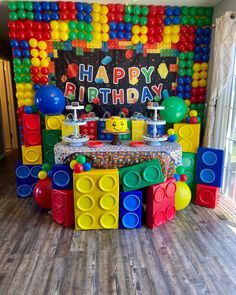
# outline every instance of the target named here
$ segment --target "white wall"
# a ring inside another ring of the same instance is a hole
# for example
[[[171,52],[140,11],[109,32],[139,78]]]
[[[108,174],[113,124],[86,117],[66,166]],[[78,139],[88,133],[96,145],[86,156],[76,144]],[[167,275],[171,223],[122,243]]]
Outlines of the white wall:
[[[218,18],[223,15],[226,11],[231,11],[236,12],[236,0],[222,0],[215,6],[214,10],[213,21],[214,25],[217,17]],[[209,100],[211,85],[213,70],[213,65],[214,47],[214,28],[213,30],[212,40],[211,47],[211,55],[209,63],[208,85],[207,97]]]

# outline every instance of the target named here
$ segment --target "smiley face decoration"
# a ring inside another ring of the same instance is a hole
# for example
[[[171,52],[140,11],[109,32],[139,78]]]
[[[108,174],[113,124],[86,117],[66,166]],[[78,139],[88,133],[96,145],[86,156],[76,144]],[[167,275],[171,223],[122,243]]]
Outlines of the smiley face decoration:
[[[127,119],[118,117],[119,116],[112,116],[112,117],[106,120],[106,131],[108,131],[112,133],[118,133],[127,132],[128,129],[127,124]]]

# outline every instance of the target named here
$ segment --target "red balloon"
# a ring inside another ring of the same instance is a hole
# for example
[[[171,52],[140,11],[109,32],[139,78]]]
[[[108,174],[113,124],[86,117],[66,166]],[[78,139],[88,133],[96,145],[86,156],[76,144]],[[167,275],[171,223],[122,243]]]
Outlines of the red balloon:
[[[108,13],[108,18],[109,22],[115,21],[116,17],[117,16],[113,13]]]
[[[34,30],[38,31],[42,30],[42,23],[38,22],[35,22],[34,25]]]
[[[42,32],[37,32],[39,33],[35,32],[34,33],[34,38],[35,38],[40,41],[40,40],[44,40],[43,37],[43,36]]]
[[[117,15],[116,13],[116,21],[118,22],[122,22],[123,20],[123,14],[122,13],[118,13]]]
[[[75,12],[71,11],[73,12],[69,12],[68,15],[68,19],[71,20],[75,20],[76,19],[76,15]]]
[[[198,98],[198,102],[200,103],[204,103],[206,99],[206,96],[204,95],[199,95]]]
[[[155,39],[157,43],[161,43],[163,40],[163,36],[161,35],[157,35]]]
[[[18,21],[16,26],[17,30],[20,30],[21,31],[25,29],[25,23],[22,21]]]
[[[190,124],[197,124],[198,120],[197,117],[190,117]]]
[[[109,12],[115,12],[116,10],[116,5],[114,4],[108,4]]]
[[[30,20],[26,20],[25,23],[25,27],[28,31],[28,29],[33,29],[34,25],[32,21]]]
[[[68,10],[67,9],[67,3],[63,2],[59,2],[59,10],[64,11]]]
[[[40,180],[37,183],[34,188],[33,194],[34,198],[35,201],[40,208],[49,209],[53,208],[52,207],[51,197],[52,185],[52,181],[51,179],[47,177],[46,179]]]
[[[42,40],[50,40],[51,38],[51,36],[49,32],[43,32],[42,35]]]
[[[60,13],[60,19],[63,20],[67,20],[67,13],[63,11],[61,12]]]
[[[156,15],[158,10],[156,6],[152,5],[152,7],[151,5],[149,9],[149,13],[151,16],[155,16]]]
[[[44,67],[41,68],[41,73],[44,75],[48,75],[49,71],[48,68]]]
[[[156,19],[156,23],[160,25],[163,24],[163,17],[161,16],[157,16]]]
[[[32,74],[33,75],[37,75],[39,72],[39,68],[37,67],[32,67],[31,66],[30,71]]]
[[[182,174],[181,176],[180,174],[180,181],[185,182],[186,182],[188,178],[186,174]]]
[[[73,2],[68,2],[67,5],[67,10],[69,11],[77,9],[75,7],[75,3]]]
[[[206,87],[199,87],[198,89],[198,93],[201,95],[205,95],[206,93]]]
[[[199,88],[192,88],[191,93],[191,95],[195,96],[199,94]]]
[[[180,30],[181,34],[185,34],[189,31],[188,30],[187,26],[181,26]]]
[[[26,33],[26,38],[29,39],[33,38],[34,36],[34,31],[32,30],[27,30]]]
[[[148,20],[148,26],[152,27],[156,25],[156,18],[154,17],[150,17]]]
[[[163,6],[157,6],[157,10],[156,8],[157,12],[157,14],[160,15],[165,15],[165,7]]]
[[[125,9],[124,7],[125,6],[121,4],[117,4],[116,7],[116,11],[120,13],[123,13]]]
[[[186,49],[186,48],[185,44],[179,43],[178,46],[179,51],[185,51]]]
[[[50,31],[51,27],[49,23],[46,22],[42,24],[42,29],[46,31]]]
[[[155,37],[152,35],[148,35],[148,42],[151,44],[155,43]]]
[[[195,35],[193,34],[189,34],[188,37],[188,42],[191,43],[195,43]]]
[[[198,97],[194,96],[190,96],[192,97],[190,99],[191,103],[195,104],[198,103]]]
[[[14,21],[8,21],[8,28],[11,29],[16,29],[16,22]]]
[[[39,83],[40,81],[40,77],[36,75],[32,77],[32,81],[35,83]]]
[[[83,165],[78,163],[76,163],[74,167],[74,172],[76,173],[80,173],[84,171]]]
[[[43,84],[47,84],[48,82],[48,77],[46,76],[42,76],[40,79],[40,83]]]
[[[20,40],[24,40],[26,36],[26,34],[24,32],[21,31],[17,32],[16,37],[16,38]]]
[[[10,31],[8,34],[9,38],[12,39],[16,39],[16,32],[14,31]]]
[[[159,25],[155,27],[156,31],[156,33],[161,34],[163,33],[163,26]]]
[[[181,34],[180,37],[180,43],[186,43],[187,41],[187,35],[185,34]]]
[[[156,28],[152,27],[151,26],[148,30],[148,35],[154,35],[156,32]]]
[[[195,47],[195,45],[193,44],[188,44],[187,47],[188,52],[189,51],[193,51]]]
[[[195,26],[189,26],[188,29],[189,34],[195,34],[196,29]]]

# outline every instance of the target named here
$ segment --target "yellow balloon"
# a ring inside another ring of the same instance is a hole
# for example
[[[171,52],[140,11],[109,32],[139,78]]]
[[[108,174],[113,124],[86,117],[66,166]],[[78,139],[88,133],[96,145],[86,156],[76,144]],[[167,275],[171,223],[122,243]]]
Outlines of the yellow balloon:
[[[107,15],[109,10],[108,11],[108,7],[104,5],[104,6],[101,7],[100,13],[104,15]]]
[[[32,99],[33,97],[33,92],[29,91],[26,91],[25,93],[25,97],[28,99]]]
[[[22,107],[24,104],[25,106],[24,101],[25,100],[18,100],[17,104],[19,109],[21,107]]]
[[[39,67],[40,65],[40,59],[36,57],[35,57],[31,59],[31,64],[36,67]]]
[[[197,117],[198,113],[196,110],[194,110],[190,111],[190,115],[189,113],[190,117]]]
[[[207,72],[208,71],[201,71],[200,74],[200,78],[202,79],[206,79],[208,75]]]
[[[76,160],[72,160],[70,163],[70,168],[73,170],[76,163],[77,163]]]
[[[208,82],[204,79],[201,79],[199,82],[199,86],[202,87],[206,87],[207,83]]]
[[[25,84],[25,90],[30,91],[34,90],[33,89],[33,85],[29,83]]]
[[[207,71],[208,69],[208,63],[202,63],[201,66],[201,70],[203,71]]]
[[[25,104],[26,106],[30,106],[34,105],[34,100],[30,99],[25,99]]]
[[[45,171],[40,171],[38,174],[38,178],[41,180],[45,179],[46,177],[47,179],[47,172]]]
[[[193,67],[193,71],[195,72],[199,72],[201,69],[201,65],[199,63],[195,63]]]
[[[180,30],[180,25],[173,25],[172,28],[172,33],[175,34],[179,34]]]
[[[58,31],[52,31],[51,33],[51,37],[53,41],[56,41],[60,39],[60,35]]]
[[[59,30],[59,22],[54,20],[53,20],[50,25],[51,25],[51,29],[54,30]]]
[[[39,51],[38,50],[34,48],[35,49],[31,49],[30,52],[31,56],[34,57],[38,57],[39,55]]]
[[[134,25],[132,29],[132,33],[135,35],[138,35],[140,32],[140,27],[138,25]]]
[[[93,30],[94,28],[94,31],[98,33],[101,32],[101,24],[99,23],[94,23]]]
[[[35,48],[38,46],[38,42],[35,38],[31,38],[29,41],[29,43],[30,47]]]
[[[148,39],[147,35],[141,35],[140,37],[140,41],[142,44],[146,44],[148,40]]]
[[[164,35],[163,42],[164,43],[168,44],[171,43],[172,40],[171,35]]]
[[[186,208],[189,204],[191,200],[191,191],[189,187],[185,182],[179,181],[177,182],[176,183],[175,201],[175,207],[177,211]]]
[[[167,132],[168,134],[169,135],[173,135],[174,133],[174,129],[170,128],[170,130],[169,128]]]
[[[197,80],[193,80],[192,82],[192,86],[193,88],[197,88],[199,86],[199,82]]]
[[[101,15],[100,20],[101,24],[107,24],[108,22],[108,17],[105,15]]]
[[[197,72],[194,72],[192,76],[193,80],[199,80],[200,76],[201,75]]]
[[[42,59],[41,62],[41,66],[44,67],[48,67],[49,65],[49,60],[47,59]]]
[[[92,15],[94,23],[95,22],[99,22],[100,20],[100,14],[98,13],[93,13]]]
[[[20,91],[17,91],[16,94],[16,98],[19,100],[24,99],[24,92]]]
[[[140,39],[138,35],[133,35],[131,39],[131,42],[135,45],[139,43],[140,41]]]
[[[101,39],[103,42],[107,42],[109,39],[109,34],[105,33],[102,33],[101,38]]]
[[[65,32],[69,31],[68,30],[68,24],[65,22],[61,22],[59,26],[60,27],[60,31]]]
[[[70,38],[69,37],[67,32],[61,32],[60,34],[60,38],[62,41],[66,41]]]
[[[164,34],[166,35],[170,35],[172,32],[172,30],[170,26],[165,26],[164,29]]]
[[[23,83],[17,83],[16,86],[16,90],[19,91],[23,91],[24,89],[25,88]]]
[[[45,41],[39,41],[38,44],[38,48],[41,50],[46,50],[47,49],[47,45]]]
[[[173,44],[177,44],[179,42],[180,38],[181,37],[177,34],[173,34],[171,37],[171,40]]]
[[[47,58],[47,52],[43,50],[42,49],[39,53],[40,58]]]
[[[109,25],[107,24],[103,24],[102,27],[102,32],[107,33],[109,32]]]
[[[101,5],[97,3],[94,3],[92,6],[94,12],[99,13],[101,9]]]
[[[101,33],[95,32],[93,35],[94,39],[97,41],[101,41]]]
[[[141,26],[141,29],[140,30],[142,35],[146,35],[148,31],[148,27],[146,26]]]
[[[191,101],[188,99],[187,100],[186,98],[185,103],[188,108],[191,104]]]

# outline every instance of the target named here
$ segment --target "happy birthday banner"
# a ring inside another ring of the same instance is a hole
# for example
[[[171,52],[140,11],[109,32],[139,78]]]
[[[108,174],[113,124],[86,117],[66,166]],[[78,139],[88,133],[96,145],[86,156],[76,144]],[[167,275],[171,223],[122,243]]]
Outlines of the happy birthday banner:
[[[78,101],[85,106],[86,112],[95,112],[97,116],[102,117],[104,113],[108,111],[113,115],[117,115],[121,111],[125,109],[131,116],[135,112],[141,112],[145,113],[147,103],[156,99],[157,96],[162,98],[162,91],[166,88],[171,95],[175,87],[177,69],[176,65],[177,61],[176,57],[163,57],[159,54],[147,54],[146,56],[137,53],[131,50],[110,50],[106,53],[101,50],[94,50],[90,52],[84,52],[82,56],[77,55],[74,47],[72,51],[58,50],[58,57],[54,59],[56,74],[54,80],[57,86],[63,91],[68,103],[72,101]]]

